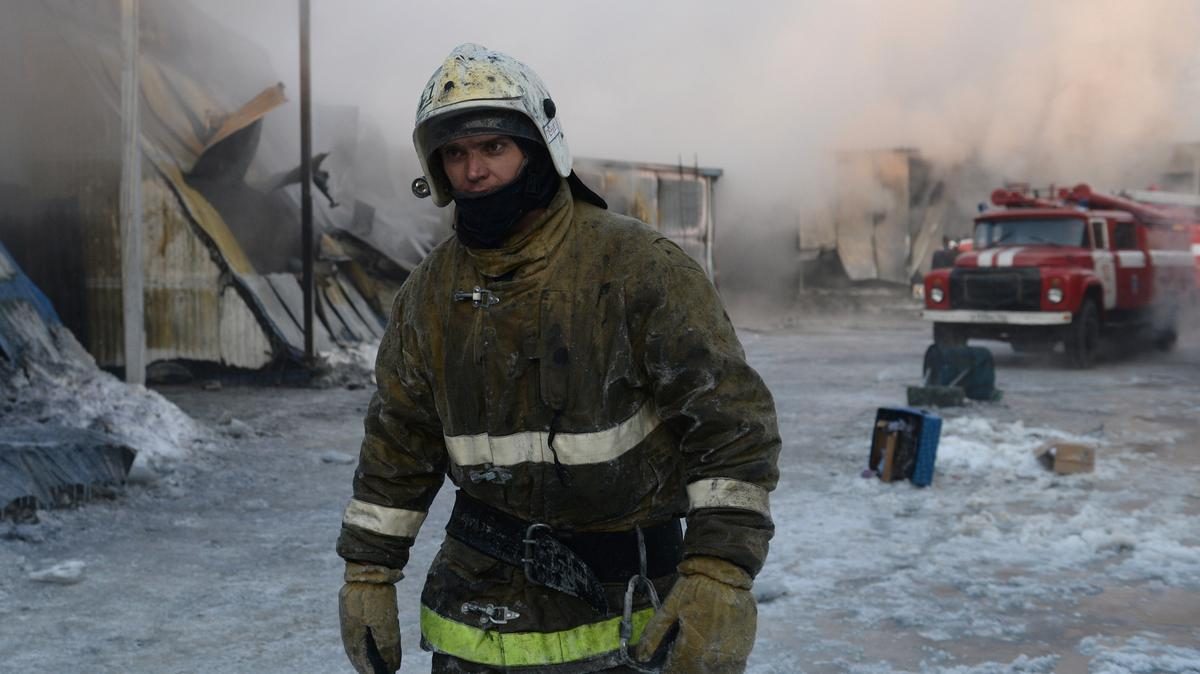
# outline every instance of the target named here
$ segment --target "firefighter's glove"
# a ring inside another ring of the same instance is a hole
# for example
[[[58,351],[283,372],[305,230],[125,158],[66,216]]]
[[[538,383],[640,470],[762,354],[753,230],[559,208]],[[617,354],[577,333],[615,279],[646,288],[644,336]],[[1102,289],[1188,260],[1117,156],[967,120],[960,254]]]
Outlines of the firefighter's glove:
[[[655,666],[661,664],[663,674],[734,674],[743,672],[755,639],[757,610],[754,598],[750,590],[753,581],[748,573],[736,565],[715,557],[696,556],[685,560],[677,567],[680,575],[664,603],[649,622],[638,644],[637,659]]]
[[[394,674],[401,666],[401,646],[395,585],[403,576],[401,571],[381,566],[347,562],[343,586],[339,594],[341,631],[345,651],[358,674]]]

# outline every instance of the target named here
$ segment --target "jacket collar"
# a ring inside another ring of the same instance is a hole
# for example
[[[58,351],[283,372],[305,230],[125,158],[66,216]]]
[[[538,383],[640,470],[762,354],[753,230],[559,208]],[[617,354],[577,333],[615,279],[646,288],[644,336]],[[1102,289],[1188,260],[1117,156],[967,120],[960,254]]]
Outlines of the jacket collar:
[[[548,259],[566,238],[573,218],[573,194],[564,179],[557,193],[543,213],[500,249],[476,249],[463,246],[473,266],[482,274],[489,277],[499,277],[521,268],[521,276],[527,276],[546,267]]]

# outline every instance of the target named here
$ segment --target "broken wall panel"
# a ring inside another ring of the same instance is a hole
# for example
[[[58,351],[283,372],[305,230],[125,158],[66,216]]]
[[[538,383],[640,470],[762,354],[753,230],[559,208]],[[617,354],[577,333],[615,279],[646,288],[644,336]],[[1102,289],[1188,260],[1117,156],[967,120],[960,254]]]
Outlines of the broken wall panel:
[[[336,340],[348,344],[359,342],[371,341],[374,337],[373,333],[361,319],[342,291],[333,276],[325,278],[320,285],[318,296],[320,300],[319,307]]]
[[[835,215],[838,252],[842,264],[851,280],[881,280],[899,283],[908,282],[907,266],[909,254],[909,151],[887,151],[842,153],[837,158],[837,185]]]
[[[264,276],[289,314],[300,328],[303,329],[303,291],[297,279],[292,274],[268,274]],[[314,315],[314,349],[319,352],[327,352],[332,350],[335,346],[329,331],[319,315]]]
[[[261,308],[272,325],[297,355],[303,354],[304,348],[304,338],[302,327],[297,324],[265,277],[258,275],[239,275],[237,279],[253,293],[255,299],[261,304]]]
[[[339,273],[333,276],[343,293],[364,323],[371,332],[375,339],[382,339],[386,323],[378,313],[374,311],[349,278]]]
[[[0,519],[16,514],[13,510],[15,502],[29,500],[28,509],[52,507],[58,505],[72,505],[86,498],[91,489],[99,485],[115,485],[123,483],[135,457],[134,450],[119,440],[95,431],[57,426],[38,425],[34,427],[5,428],[4,438],[0,438]]]
[[[649,163],[578,158],[575,164],[575,171],[585,183],[604,197],[612,211],[640,219],[672,239],[699,262],[711,279],[716,276],[714,247],[715,236],[714,183],[723,174],[720,169]]]
[[[303,351],[302,318],[262,273],[289,269],[300,243],[290,232],[299,214],[281,193],[262,195],[246,185],[255,173],[263,118],[287,99],[253,44],[238,39],[186,3],[152,3],[143,8],[140,95],[142,105],[143,199],[146,343],[149,361],[192,360],[251,368],[276,360],[295,360]],[[121,158],[119,14],[112,3],[91,4],[65,0],[40,0],[11,6],[0,24],[0,43],[11,58],[0,62],[0,86],[28,94],[17,98],[2,137],[19,140],[0,163],[0,240],[16,243],[22,260],[65,313],[65,321],[104,368],[122,368],[124,344],[118,196]],[[343,288],[346,318],[337,320],[342,333],[350,321],[357,337],[378,338],[377,318],[370,319]],[[317,348],[334,346],[324,326],[318,326]],[[217,37],[231,51],[211,52]],[[373,209],[362,208],[360,218],[373,217]]]
[[[219,334],[220,362],[230,366],[248,369],[260,369],[274,360],[274,347],[269,336],[264,331],[260,319],[249,307],[238,290],[232,284],[223,288],[220,298]]]
[[[180,359],[218,362],[221,352],[219,343],[220,291],[227,278],[209,246],[192,232],[192,226],[175,193],[163,176],[157,176],[143,183],[145,318],[147,362]],[[118,334],[104,352],[113,354],[97,360],[105,364],[123,364],[123,336]],[[116,322],[120,315],[118,302],[107,320]]]
[[[15,59],[0,65],[0,85],[25,94],[12,102],[23,142],[15,147],[6,165],[0,213],[0,239],[15,244],[24,263],[66,312],[65,321],[104,368],[124,366],[118,204],[120,165],[119,81],[121,65],[118,14],[108,2],[100,9],[68,0],[42,0],[10,6],[0,31]],[[229,55],[211,54],[203,62],[232,64],[229,81],[201,75],[196,54],[207,54],[212,35],[222,29],[190,9],[169,4],[144,7],[140,89],[143,108],[141,146],[146,159],[143,171],[147,356],[152,360],[188,359],[245,365],[262,362],[263,344],[274,345],[273,357],[287,357],[289,338],[271,319],[262,302],[239,299],[228,292],[237,275],[256,271],[214,206],[186,182],[185,176],[208,149],[250,127],[285,100],[281,85],[252,75],[259,61],[234,62]],[[222,334],[246,343],[222,345]],[[246,321],[247,311],[259,321],[255,330]],[[250,44],[229,40],[245,54]]]

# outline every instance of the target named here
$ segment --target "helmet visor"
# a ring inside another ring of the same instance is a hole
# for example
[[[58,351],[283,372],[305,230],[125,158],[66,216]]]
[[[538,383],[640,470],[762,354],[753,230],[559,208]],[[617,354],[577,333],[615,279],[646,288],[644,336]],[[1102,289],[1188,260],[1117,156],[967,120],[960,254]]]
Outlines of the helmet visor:
[[[432,156],[441,147],[454,140],[470,136],[495,134],[525,138],[542,144],[543,140],[539,131],[530,119],[523,114],[512,110],[494,109],[482,109],[442,115],[430,119],[417,130],[418,144]]]

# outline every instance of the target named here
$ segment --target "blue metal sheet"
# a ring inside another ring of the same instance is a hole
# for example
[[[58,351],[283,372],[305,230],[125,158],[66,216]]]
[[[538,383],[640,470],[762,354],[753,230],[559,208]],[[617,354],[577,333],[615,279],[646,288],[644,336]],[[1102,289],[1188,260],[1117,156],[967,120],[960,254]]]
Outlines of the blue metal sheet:
[[[61,325],[61,320],[48,299],[21,270],[6,249],[0,243],[0,350],[9,361],[16,361],[27,353],[53,357],[58,354],[51,333],[51,326]]]

